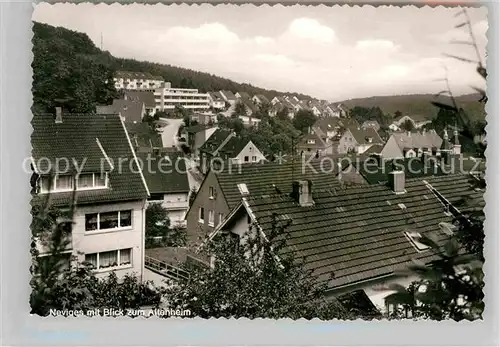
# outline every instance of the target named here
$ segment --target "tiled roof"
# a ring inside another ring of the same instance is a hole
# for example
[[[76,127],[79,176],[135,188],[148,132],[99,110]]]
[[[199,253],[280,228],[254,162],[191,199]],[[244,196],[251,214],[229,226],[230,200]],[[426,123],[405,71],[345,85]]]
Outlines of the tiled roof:
[[[221,92],[213,92],[209,93],[212,99],[212,100],[217,101],[224,101],[224,100],[221,94],[219,93]]]
[[[407,179],[434,176],[442,176],[448,173],[443,171],[442,167],[438,165],[437,167],[428,165],[424,166],[421,158],[415,158],[404,158],[384,161],[384,165],[380,167],[375,159],[353,161],[352,163],[369,184],[373,184],[384,183],[388,181],[388,175],[393,169],[396,164],[396,168],[405,171],[405,175]]]
[[[243,100],[243,98],[246,99],[251,99],[250,95],[248,93],[244,92],[238,92],[238,93]]]
[[[353,126],[348,127],[348,129],[351,133],[358,144],[362,145],[363,144],[369,144],[369,143],[379,144],[383,143],[383,141],[376,130],[370,127],[365,129]],[[367,141],[370,137],[372,140],[371,142]]]
[[[322,190],[315,189],[313,184],[313,197],[315,205],[308,207],[302,207],[287,194],[278,194],[263,196],[252,194],[247,198],[247,202],[263,231],[270,230],[274,218],[291,221],[291,225],[287,227],[286,252],[293,252],[298,259],[305,259],[305,266],[321,281],[327,282],[329,287],[333,288],[375,278],[380,276],[389,275],[411,263],[411,259],[417,258],[425,262],[436,260],[436,256],[429,250],[418,252],[403,233],[407,231],[417,231],[422,234],[433,231],[438,233],[440,245],[449,237],[437,226],[441,222],[451,222],[453,217],[445,215],[443,206],[421,179],[411,179],[406,181],[406,194],[397,195],[384,185],[377,185],[339,189],[332,186]],[[463,174],[428,178],[428,182],[446,195],[461,194],[470,191],[469,178]]]
[[[256,95],[256,97],[261,101],[259,102],[265,103],[269,103],[269,101],[264,95],[260,94]]]
[[[127,99],[143,102],[147,108],[152,108],[156,107],[156,103],[155,98],[153,93],[148,91],[135,91],[125,90],[125,95]]]
[[[150,153],[138,155],[138,158],[142,166],[142,171],[151,194],[162,193],[188,193],[190,190],[185,161],[186,160],[182,154],[178,153],[169,153],[163,156],[156,156]]]
[[[236,97],[233,93],[233,92],[226,90],[222,91],[219,92],[225,96],[227,100],[229,100],[233,101],[237,99]]]
[[[375,144],[371,146],[362,154],[373,154],[377,153],[380,154],[384,147],[384,145],[380,144]]]
[[[78,165],[83,166],[82,172],[102,173],[101,163],[104,163],[104,170],[109,172],[109,188],[96,190],[76,191],[77,204],[82,204],[146,199],[148,193],[141,174],[137,170],[133,149],[131,148],[125,127],[118,115],[86,114],[73,114],[63,115],[61,123],[55,123],[54,115],[34,115],[32,121],[33,131],[31,136],[32,154],[39,172],[43,173],[50,169],[49,162],[53,169],[57,159],[77,160]],[[51,193],[52,202],[56,205],[64,205],[70,202],[73,192],[62,192],[60,193]],[[33,199],[36,203],[45,194],[41,194]],[[113,168],[107,163],[106,156],[112,162]],[[122,160],[121,169],[117,163]],[[39,160],[46,157],[48,161]],[[122,164],[125,159],[127,164]]]
[[[341,119],[340,118],[332,117],[324,117],[326,118],[321,118],[317,120],[315,126],[319,127],[322,131],[326,133],[328,131],[333,131],[337,128],[342,126],[343,124]]]
[[[380,123],[379,125],[378,121],[374,120],[369,120],[371,121],[366,120],[368,121],[363,122],[361,126],[362,127],[380,127]]]
[[[164,81],[163,77],[159,76],[154,76],[149,73],[136,72],[122,71],[117,71],[115,75],[116,78],[140,79],[144,79],[155,80]]]
[[[220,155],[227,155],[228,158],[233,158],[237,156],[244,148],[248,143],[250,140],[246,138],[236,137],[237,136],[230,138],[227,142],[219,151]]]
[[[300,148],[298,149],[306,148],[323,149],[329,146],[328,145],[323,139],[322,139],[320,135],[314,132],[313,133],[309,133],[304,135],[300,140],[300,141],[297,146]],[[315,142],[314,144],[310,144],[306,142],[309,140],[314,140]]]
[[[435,132],[430,131],[423,134],[418,132],[413,132],[409,134],[405,132],[403,133],[396,133],[392,135],[401,149],[412,148],[440,148],[443,141],[441,137]]]
[[[255,196],[276,194],[277,189],[283,192],[291,192],[292,186],[292,181],[300,179],[311,179],[314,184],[314,189],[321,189],[335,187],[339,186],[340,184],[335,174],[338,170],[336,164],[331,161],[312,160],[309,165],[307,160],[302,161],[298,157],[295,162],[290,161],[281,163],[275,162],[269,162],[254,164],[246,164],[236,167],[215,173],[229,207],[231,209],[237,206],[242,201],[242,196],[237,185],[241,183],[245,183],[249,191],[250,195]],[[323,170],[320,169],[323,164]]]

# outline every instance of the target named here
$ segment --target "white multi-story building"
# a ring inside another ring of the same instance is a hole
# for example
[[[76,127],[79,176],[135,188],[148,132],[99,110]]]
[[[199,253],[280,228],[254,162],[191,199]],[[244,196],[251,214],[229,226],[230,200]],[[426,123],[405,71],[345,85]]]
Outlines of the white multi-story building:
[[[164,81],[162,77],[158,76],[154,76],[150,74],[146,73],[130,72],[122,71],[118,71],[115,75],[114,80],[115,88],[119,90],[125,89],[126,90],[149,90],[159,88],[163,85]]]
[[[32,122],[33,126],[32,142],[33,150],[32,160],[34,173],[32,183],[35,194],[33,201],[34,205],[43,206],[48,203],[62,212],[69,209],[74,202],[73,224],[66,236],[67,243],[65,252],[68,256],[68,266],[72,263],[71,255],[76,263],[86,262],[92,265],[97,276],[105,276],[114,271],[120,279],[126,274],[134,274],[142,280],[144,269],[145,216],[146,199],[151,195],[141,170],[137,170],[138,162],[123,121],[117,114],[107,115],[79,114],[62,115],[59,111],[54,122],[53,115],[35,115]],[[47,245],[43,241],[48,236],[38,230],[34,230],[41,256],[49,256]]]
[[[154,92],[156,107],[156,111],[162,111],[166,112],[174,110],[177,105],[187,110],[198,111],[208,111],[211,105],[211,99],[209,93],[201,93],[196,89],[172,88],[170,82],[165,82],[162,88],[155,88]]]

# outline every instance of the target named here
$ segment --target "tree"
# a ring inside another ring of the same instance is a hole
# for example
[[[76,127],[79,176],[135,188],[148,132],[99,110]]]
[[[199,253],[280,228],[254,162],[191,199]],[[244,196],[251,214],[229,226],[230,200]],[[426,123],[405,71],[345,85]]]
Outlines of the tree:
[[[277,118],[281,120],[288,120],[290,119],[288,115],[289,114],[289,110],[288,107],[284,106],[284,107],[280,109],[277,113]]]
[[[188,200],[189,207],[191,207],[196,197],[197,191],[195,187],[192,187],[190,191],[190,192]]]
[[[415,128],[414,124],[411,120],[407,119],[401,126],[401,129],[405,131],[409,131],[410,132],[414,130]]]
[[[190,280],[167,290],[170,307],[174,309],[189,309],[193,314],[205,318],[218,317],[272,318],[270,319],[287,318],[296,319],[303,318],[307,319],[318,318],[322,319],[347,318],[348,314],[337,300],[325,301],[326,284],[317,282],[310,272],[304,269],[303,262],[299,262],[290,254],[282,253],[287,226],[278,222],[275,214],[273,227],[266,240],[255,226],[251,226],[249,231],[242,237],[243,243],[229,236],[219,236],[207,245],[207,255],[214,257],[213,268],[209,266],[187,266],[190,272]],[[279,254],[279,259],[275,256]]]
[[[247,116],[247,110],[245,105],[242,101],[238,100],[236,104],[232,116]]]
[[[317,118],[311,110],[305,110],[301,109],[296,113],[294,118],[293,120],[293,124],[296,129],[302,131],[304,131],[315,124]]]

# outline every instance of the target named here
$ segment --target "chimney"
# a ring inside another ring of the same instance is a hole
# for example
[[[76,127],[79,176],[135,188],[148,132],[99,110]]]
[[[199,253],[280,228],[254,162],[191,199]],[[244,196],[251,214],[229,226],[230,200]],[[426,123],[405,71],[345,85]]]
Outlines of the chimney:
[[[314,202],[312,196],[312,181],[308,180],[301,180],[299,181],[294,181],[292,185],[292,197],[295,201],[299,203],[300,206],[304,207],[313,206]]]
[[[55,123],[59,124],[63,122],[62,117],[62,109],[63,108],[59,107],[54,108],[56,109],[56,114]]]
[[[389,184],[392,190],[397,194],[403,194],[406,192],[405,187],[405,172],[401,170],[393,170],[393,171],[389,173]]]

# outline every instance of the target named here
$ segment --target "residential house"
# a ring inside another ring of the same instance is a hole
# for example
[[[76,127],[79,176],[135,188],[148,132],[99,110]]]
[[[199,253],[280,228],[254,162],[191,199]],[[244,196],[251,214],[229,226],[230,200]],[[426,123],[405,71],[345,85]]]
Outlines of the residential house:
[[[266,159],[264,155],[250,139],[241,137],[230,131],[221,129],[217,129],[199,149],[200,155],[200,171],[205,174],[214,166],[220,167],[219,166],[259,162]]]
[[[436,243],[442,247],[456,230],[452,222],[461,212],[454,206],[461,201],[464,193],[469,195],[474,206],[484,207],[483,191],[476,191],[471,188],[471,176],[458,174],[420,179],[406,179],[403,171],[390,171],[388,185],[356,186],[342,189],[334,186],[318,189],[314,181],[296,178],[292,184],[275,194],[249,192],[243,195],[234,194],[240,200],[224,220],[207,238],[207,243],[219,234],[227,234],[244,242],[244,235],[254,226],[265,235],[270,233],[276,225],[284,227],[287,233],[284,252],[304,261],[304,265],[318,281],[327,284],[326,297],[335,297],[357,291],[364,291],[376,307],[384,313],[391,313],[395,308],[385,304],[384,298],[395,291],[387,289],[391,284],[406,286],[417,278],[400,275],[399,270],[405,269],[415,259],[427,264],[439,259],[435,252],[419,241],[418,237],[433,232],[437,233]],[[198,249],[203,252],[203,246]]]
[[[302,137],[299,141],[297,145],[297,152],[302,154],[309,155],[314,155],[321,156],[334,153],[334,149],[331,143],[328,138],[322,136],[316,131],[311,130]]]
[[[96,113],[105,114],[111,114],[115,113],[120,115],[126,123],[141,123],[143,118],[146,114],[146,110],[144,102],[139,100],[131,99],[114,99],[112,105],[100,106],[96,106]]]
[[[412,126],[414,129],[418,129],[422,128],[425,124],[429,124],[433,121],[427,119],[427,117],[420,115],[412,115],[411,117],[408,115],[401,115],[399,116],[394,118],[392,123],[389,125],[389,129],[393,131],[395,131],[406,130],[401,128],[406,122],[410,122]]]
[[[370,127],[365,129],[349,126],[345,130],[339,141],[338,152],[343,154],[352,152],[360,154],[365,152],[367,150],[372,146],[376,144],[380,145],[384,143],[383,142],[376,130]]]
[[[124,93],[123,99],[127,100],[131,100],[144,103],[146,113],[152,116],[155,114],[155,110],[156,104],[154,95],[152,91],[132,90],[125,90]]]
[[[283,103],[283,97],[279,96],[275,96],[272,100],[271,98],[271,104],[274,105],[278,103]]]
[[[282,162],[267,162],[242,165],[236,168],[227,166],[222,170],[212,170],[207,173],[186,216],[187,222],[189,245],[199,245],[209,233],[213,231],[241,201],[242,197],[250,195],[271,195],[285,193],[294,179],[311,179],[317,188],[331,188],[341,186],[336,176],[337,166],[333,161],[321,161],[310,157],[305,161],[298,157],[293,160]]]
[[[368,128],[372,128],[376,131],[378,132],[380,129],[380,124],[375,120],[368,120],[364,122],[363,122],[361,126],[361,128],[365,129]]]
[[[168,210],[168,215],[172,227],[186,227],[185,216],[189,207],[188,198],[190,190],[186,165],[185,161],[186,159],[181,153],[171,152],[170,153],[158,155],[151,153],[147,153],[141,154],[138,158],[141,164],[143,174],[150,192],[150,196],[147,203],[159,203]]]
[[[202,146],[211,136],[218,128],[217,126],[209,126],[202,124],[191,126],[184,129],[184,131],[187,135],[187,143],[194,157],[199,160],[200,156],[199,150]]]
[[[240,92],[235,95],[239,98],[238,99],[237,103],[241,103],[245,106],[246,110],[247,116],[250,116],[255,113],[259,110],[259,106],[256,104],[254,102],[247,93],[243,92]]]
[[[146,90],[151,89],[160,88],[164,82],[163,77],[159,76],[154,76],[148,73],[137,72],[121,71],[117,71],[114,77],[115,88],[119,90]]]
[[[331,104],[327,107],[327,111],[331,117],[340,117],[344,118],[348,115],[346,110],[345,109],[342,104]]]
[[[246,92],[237,92],[235,95],[236,98],[241,99],[246,99],[251,100],[251,99],[250,95]]]
[[[320,130],[324,137],[332,139],[339,134],[344,126],[343,122],[340,118],[332,117],[325,117],[317,120],[312,128]]]
[[[211,92],[213,93],[209,93],[212,104],[211,103],[212,108],[216,109],[217,110],[221,110],[225,109],[225,104],[226,102],[224,98],[221,93],[222,92]]]
[[[120,279],[126,274],[136,274],[142,281],[144,266],[145,210],[149,191],[123,120],[117,114],[64,114],[58,107],[56,114],[34,115],[32,120],[33,132],[31,136],[34,177],[34,192],[33,205],[43,205],[47,202],[64,212],[68,210],[72,203],[75,207],[71,232],[68,236],[67,255],[77,257],[76,263],[86,262],[92,264],[98,277],[106,276],[113,270]],[[46,254],[47,250],[42,243],[37,246],[42,255]]]
[[[418,132],[407,132],[395,133],[390,136],[380,154],[386,159],[422,156],[422,153],[427,153],[432,156],[437,156],[443,144],[443,139],[433,130],[428,131]]]
[[[263,95],[262,94],[258,94],[253,96],[252,101],[257,105],[265,104],[269,104],[269,100]]]

